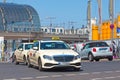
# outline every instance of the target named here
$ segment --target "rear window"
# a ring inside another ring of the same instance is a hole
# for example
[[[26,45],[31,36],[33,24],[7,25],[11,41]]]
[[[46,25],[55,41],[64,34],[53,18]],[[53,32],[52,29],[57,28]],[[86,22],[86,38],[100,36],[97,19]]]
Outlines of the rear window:
[[[89,43],[89,46],[92,47],[108,47],[108,44],[105,42],[95,42],[93,43]]]

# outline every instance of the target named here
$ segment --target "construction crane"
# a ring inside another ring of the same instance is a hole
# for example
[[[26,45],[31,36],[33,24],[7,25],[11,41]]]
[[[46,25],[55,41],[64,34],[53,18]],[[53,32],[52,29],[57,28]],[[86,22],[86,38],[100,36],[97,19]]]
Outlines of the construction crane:
[[[6,0],[3,0],[3,3],[6,3]]]

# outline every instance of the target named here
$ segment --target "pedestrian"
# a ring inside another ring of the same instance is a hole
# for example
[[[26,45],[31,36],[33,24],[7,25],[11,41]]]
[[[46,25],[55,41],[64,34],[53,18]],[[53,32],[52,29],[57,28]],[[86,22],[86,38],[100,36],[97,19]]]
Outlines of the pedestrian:
[[[120,58],[120,41],[118,41],[118,45],[117,49],[118,53],[116,54],[118,54],[118,58]]]
[[[115,42],[113,40],[112,42],[112,46],[111,46],[113,53],[113,58],[117,58],[117,46]]]
[[[11,59],[12,64],[14,61],[14,53],[11,54],[13,55],[10,57]]]

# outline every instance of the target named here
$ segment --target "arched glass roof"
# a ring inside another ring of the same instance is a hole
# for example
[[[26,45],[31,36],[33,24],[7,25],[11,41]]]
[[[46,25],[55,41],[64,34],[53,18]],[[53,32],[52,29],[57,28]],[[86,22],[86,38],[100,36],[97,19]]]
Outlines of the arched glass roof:
[[[22,5],[11,3],[0,3],[0,31],[11,31],[16,32],[20,31],[21,32],[25,32],[30,30],[35,31],[39,31],[40,25],[40,21],[39,16],[35,9],[32,7],[28,5]]]

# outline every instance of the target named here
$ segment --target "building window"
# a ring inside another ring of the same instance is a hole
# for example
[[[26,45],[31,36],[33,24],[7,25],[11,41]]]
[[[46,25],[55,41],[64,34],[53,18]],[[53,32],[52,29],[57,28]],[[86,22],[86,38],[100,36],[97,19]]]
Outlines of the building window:
[[[59,29],[57,29],[57,32],[59,32]]]
[[[56,29],[52,29],[52,32],[56,32]]]
[[[45,32],[47,32],[47,29],[45,29]]]
[[[82,33],[82,31],[79,31],[79,33]]]
[[[64,30],[60,29],[60,33],[64,32],[62,31]]]
[[[43,31],[43,29],[40,30]]]

